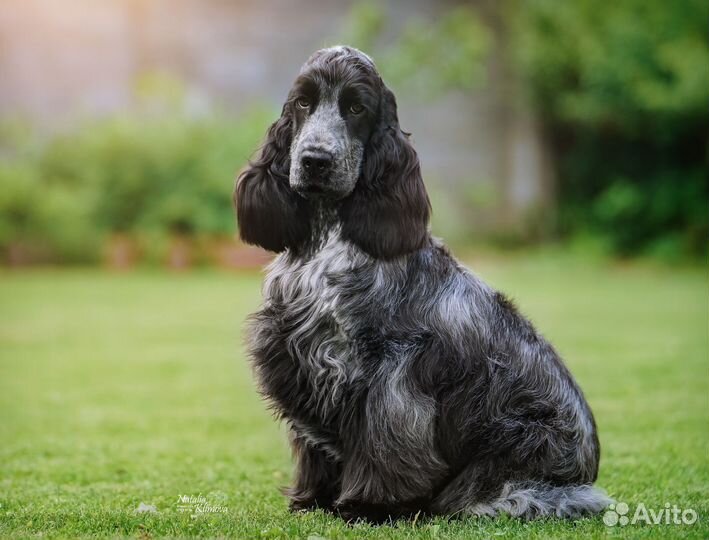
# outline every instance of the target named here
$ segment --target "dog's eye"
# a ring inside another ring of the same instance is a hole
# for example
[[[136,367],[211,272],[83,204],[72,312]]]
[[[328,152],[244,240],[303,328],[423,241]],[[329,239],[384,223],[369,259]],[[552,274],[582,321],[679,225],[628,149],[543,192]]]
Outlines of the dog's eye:
[[[295,103],[296,103],[296,107],[300,109],[309,109],[310,107],[310,103],[308,99],[304,98],[298,98]]]
[[[364,110],[364,106],[358,103],[353,103],[355,104],[350,105],[349,110],[352,114],[356,115],[361,114]]]

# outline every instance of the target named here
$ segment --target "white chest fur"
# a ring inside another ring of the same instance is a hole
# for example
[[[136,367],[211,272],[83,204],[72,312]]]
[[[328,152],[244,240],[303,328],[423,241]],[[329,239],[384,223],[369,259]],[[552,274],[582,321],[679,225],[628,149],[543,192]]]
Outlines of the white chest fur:
[[[269,267],[263,290],[265,307],[271,309],[282,322],[281,332],[290,356],[299,366],[299,373],[309,379],[314,393],[313,398],[315,406],[324,413],[327,408],[337,402],[355,367],[352,345],[346,333],[347,322],[344,314],[338,311],[340,290],[331,282],[330,276],[350,271],[356,263],[357,255],[356,248],[341,239],[336,229],[331,232],[319,250],[307,257],[294,257],[288,253],[280,254]]]
[[[288,253],[281,253],[268,268],[263,290],[265,303],[275,299],[288,303],[293,303],[304,300],[310,300],[314,302],[326,295],[332,295],[336,291],[328,290],[327,275],[340,272],[346,271],[352,268],[354,263],[354,249],[351,245],[340,238],[339,231],[333,230],[319,250],[307,257],[293,257]]]

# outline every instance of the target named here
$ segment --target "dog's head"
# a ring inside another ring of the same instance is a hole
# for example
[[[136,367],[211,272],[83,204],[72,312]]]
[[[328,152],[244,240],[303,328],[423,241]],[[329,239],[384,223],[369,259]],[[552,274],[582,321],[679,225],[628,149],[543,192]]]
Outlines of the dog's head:
[[[418,158],[405,133],[399,127],[396,103],[393,93],[385,86],[371,58],[356,49],[340,46],[317,51],[304,64],[284,104],[281,117],[270,127],[260,157],[249,166],[239,179],[236,192],[237,215],[242,239],[277,252],[289,248],[296,248],[311,238],[311,210],[315,204],[331,206],[335,209],[342,227],[342,235],[374,257],[390,258],[418,249],[425,242],[430,206],[420,173]]]
[[[289,95],[287,105],[290,109],[293,137],[290,147],[290,186],[304,197],[324,197],[341,200],[354,190],[361,168],[365,148],[378,121],[378,117],[382,84],[371,59],[357,50],[345,48],[334,48],[317,51],[304,65]]]

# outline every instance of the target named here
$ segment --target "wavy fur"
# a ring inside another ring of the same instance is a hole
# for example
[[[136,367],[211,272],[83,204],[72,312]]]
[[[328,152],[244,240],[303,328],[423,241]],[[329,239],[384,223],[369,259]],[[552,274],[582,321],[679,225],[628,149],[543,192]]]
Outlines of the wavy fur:
[[[377,522],[423,512],[446,515],[494,515],[504,513],[525,518],[552,516],[573,518],[601,511],[610,500],[591,484],[596,480],[600,453],[594,418],[584,396],[554,349],[506,298],[461,266],[427,230],[429,205],[415,152],[398,124],[395,99],[380,79],[370,59],[355,49],[340,47],[317,52],[306,64],[288,100],[299,94],[298,85],[307,83],[318,89],[307,115],[295,112],[286,104],[282,118],[271,127],[263,153],[240,178],[236,196],[242,238],[280,253],[266,272],[263,307],[250,320],[249,349],[259,387],[277,416],[288,422],[296,468],[294,483],[286,492],[293,510],[324,508],[350,519],[366,519]],[[335,155],[352,156],[351,148],[365,148],[353,186],[344,172],[337,180],[338,190],[326,196],[304,197],[294,191],[290,159],[299,159],[299,151],[288,150],[289,140],[307,148],[309,134],[334,125],[343,140],[313,139]],[[342,113],[348,84],[355,84],[371,115],[352,119]]]

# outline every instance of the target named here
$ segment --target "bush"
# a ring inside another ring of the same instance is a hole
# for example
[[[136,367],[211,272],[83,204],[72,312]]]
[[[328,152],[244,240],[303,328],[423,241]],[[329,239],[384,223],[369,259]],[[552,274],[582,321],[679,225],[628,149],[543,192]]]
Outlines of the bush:
[[[409,19],[400,31],[394,43],[386,46],[380,44],[385,31],[393,25],[382,5],[366,1],[354,5],[349,17],[349,24],[338,41],[349,43],[376,56],[377,66],[386,80],[391,83],[405,85],[410,93],[431,97],[453,89],[469,90],[477,87],[485,81],[485,56],[489,50],[491,39],[490,33],[471,6],[458,6],[450,9],[434,21],[416,17]]]
[[[561,231],[567,233],[586,230],[600,234],[617,254],[650,253],[676,257],[707,253],[709,183],[706,170],[709,127],[709,47],[706,38],[709,4],[700,0],[676,3],[653,0],[632,0],[603,4],[589,0],[558,2],[551,0],[534,0],[513,4],[515,48],[521,66],[549,130],[557,152]]]
[[[4,151],[0,161],[0,249],[7,259],[14,246],[20,245],[40,259],[67,262],[89,262],[99,258],[102,243],[110,236],[118,234],[134,237],[166,238],[172,235],[203,237],[233,236],[236,227],[231,199],[236,173],[256,147],[272,115],[261,109],[238,120],[216,118],[190,119],[182,115],[165,114],[149,117],[137,115],[85,124],[75,131],[57,136],[43,143],[6,136],[0,142]]]

